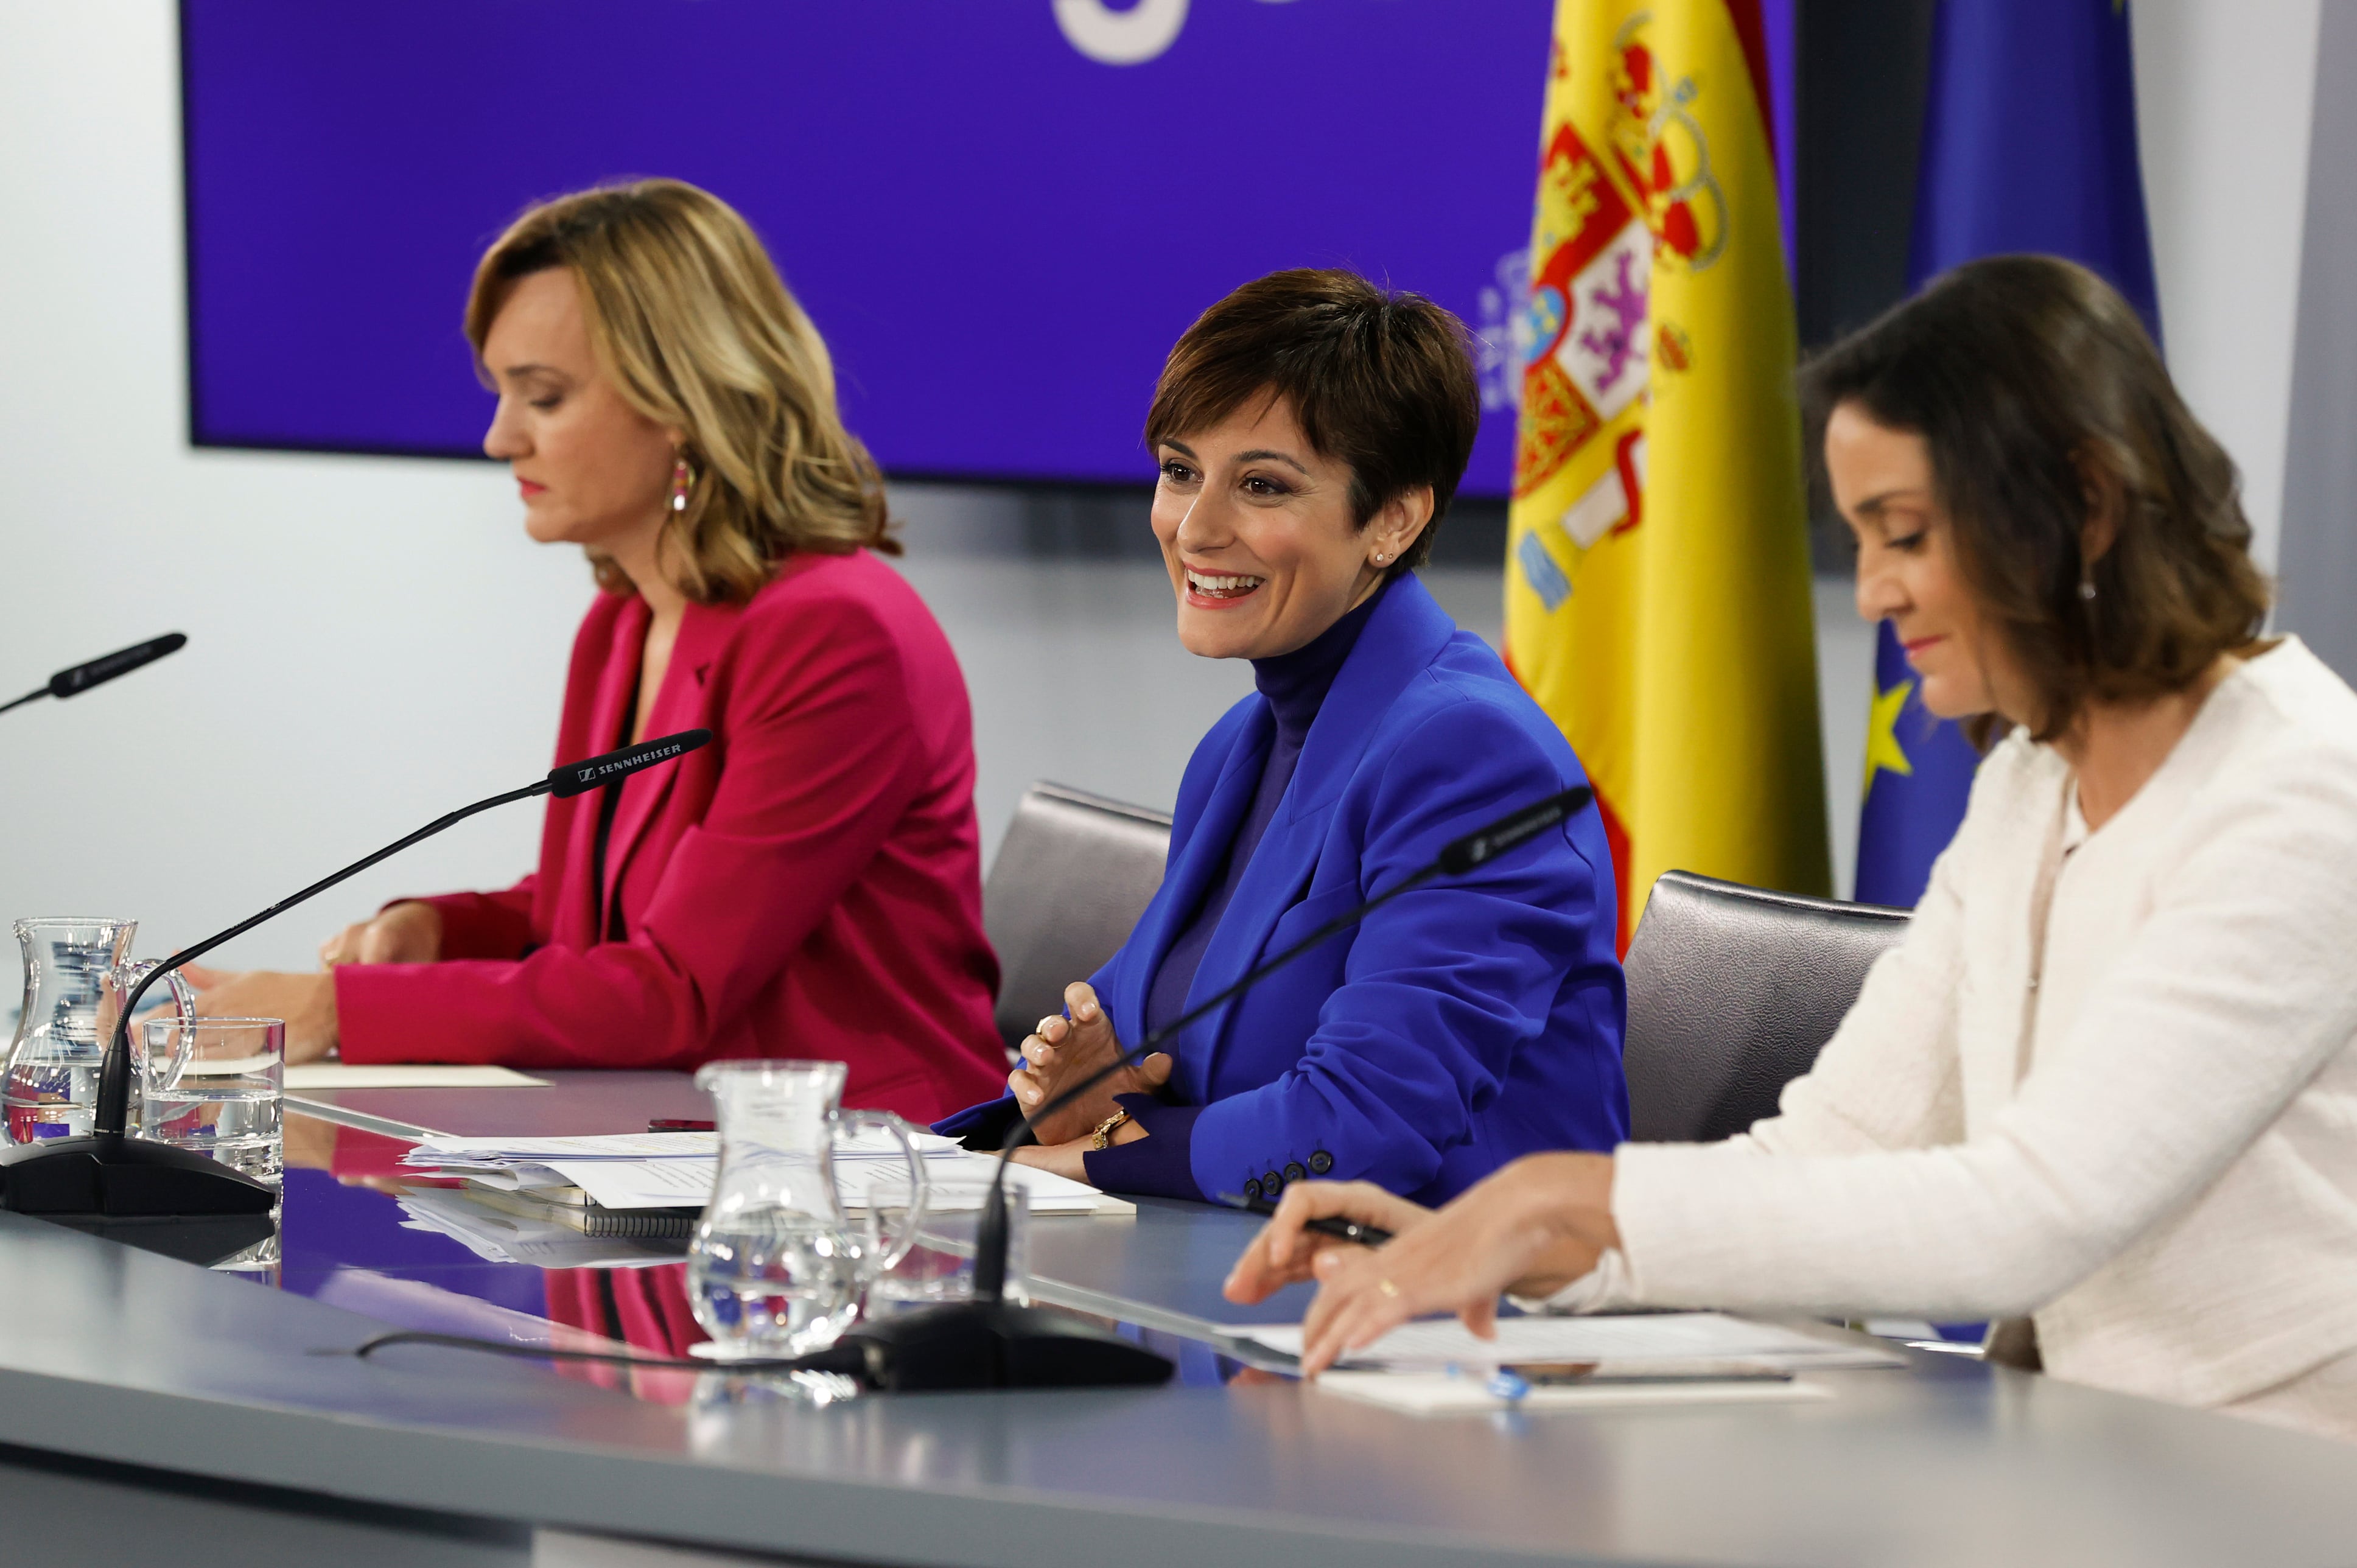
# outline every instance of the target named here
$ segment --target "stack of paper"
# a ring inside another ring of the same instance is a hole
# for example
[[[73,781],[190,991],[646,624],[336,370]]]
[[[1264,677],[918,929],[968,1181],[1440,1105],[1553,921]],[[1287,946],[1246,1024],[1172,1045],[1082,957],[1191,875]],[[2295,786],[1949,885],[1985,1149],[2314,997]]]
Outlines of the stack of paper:
[[[1852,1338],[1821,1337],[1796,1328],[1709,1312],[1581,1316],[1530,1316],[1499,1319],[1496,1339],[1479,1339],[1454,1318],[1421,1320],[1405,1325],[1341,1361],[1342,1368],[1430,1372],[1454,1367],[1534,1366],[1587,1368],[1594,1378],[1707,1376],[1719,1369],[1789,1373],[1824,1369],[1904,1366],[1904,1359]],[[1239,1326],[1225,1332],[1297,1358],[1303,1344],[1301,1326]]]
[[[608,1209],[701,1208],[711,1197],[716,1179],[718,1141],[715,1133],[688,1132],[565,1137],[430,1137],[404,1155],[404,1165],[490,1185],[524,1188],[566,1186],[578,1187],[597,1204]],[[869,1131],[834,1145],[835,1182],[847,1208],[865,1208],[871,1187],[904,1185],[906,1168],[897,1143],[888,1134]],[[1028,1166],[1014,1165],[1007,1179],[1027,1190],[1034,1214],[1127,1211],[1132,1206],[1105,1197],[1092,1187]],[[963,1149],[952,1139],[919,1133],[915,1140],[930,1180],[988,1181],[996,1161]]]
[[[1832,1389],[1794,1374],[1827,1370],[1904,1366],[1902,1359],[1860,1341],[1712,1312],[1509,1317],[1498,1321],[1495,1339],[1478,1339],[1454,1318],[1406,1323],[1316,1380],[1320,1391],[1418,1414],[1446,1414],[1512,1408],[1530,1412],[1670,1404],[1805,1401],[1833,1398]],[[1301,1326],[1233,1326],[1228,1336],[1297,1359],[1304,1344]]]
[[[291,1094],[351,1089],[492,1087],[548,1087],[548,1079],[532,1077],[503,1067],[481,1065],[358,1064],[337,1061],[314,1061],[283,1068],[283,1088]]]
[[[1806,1402],[1834,1398],[1831,1388],[1802,1379],[1769,1381],[1684,1380],[1652,1383],[1628,1381],[1539,1386],[1516,1400],[1502,1396],[1481,1377],[1443,1373],[1332,1371],[1315,1380],[1318,1391],[1420,1415],[1456,1414],[1512,1409],[1533,1412],[1656,1405]]]
[[[527,1264],[552,1269],[641,1267],[678,1262],[683,1255],[683,1242],[593,1236],[567,1225],[490,1210],[452,1192],[422,1188],[403,1194],[397,1201],[407,1217],[404,1228],[439,1233],[457,1240],[487,1262]]]

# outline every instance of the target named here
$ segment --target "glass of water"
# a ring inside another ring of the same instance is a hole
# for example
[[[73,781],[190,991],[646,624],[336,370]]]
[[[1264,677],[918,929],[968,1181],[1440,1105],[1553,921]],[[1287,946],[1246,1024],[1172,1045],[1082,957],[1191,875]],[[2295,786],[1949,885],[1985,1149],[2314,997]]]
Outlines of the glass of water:
[[[979,1225],[992,1188],[988,1179],[933,1179],[930,1181],[912,1245],[899,1262],[877,1275],[868,1289],[870,1316],[972,1299]],[[1029,1194],[1018,1179],[1008,1179],[1003,1195],[1007,1207],[1008,1254],[1004,1289],[1006,1299],[1024,1300],[1028,1257]],[[865,1199],[869,1222],[882,1234],[897,1234],[905,1222],[911,1195],[906,1178],[888,1175],[870,1183]]]
[[[204,1154],[268,1185],[277,1187],[282,1180],[285,1023],[280,1019],[206,1017],[185,1021],[171,1017],[145,1023],[142,1031],[142,1133],[148,1138]]]

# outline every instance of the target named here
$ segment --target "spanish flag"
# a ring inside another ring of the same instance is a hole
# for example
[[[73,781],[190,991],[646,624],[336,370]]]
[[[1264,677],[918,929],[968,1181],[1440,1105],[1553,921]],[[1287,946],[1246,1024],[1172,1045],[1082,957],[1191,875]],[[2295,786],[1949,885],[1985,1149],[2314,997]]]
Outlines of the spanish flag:
[[[1782,246],[1757,0],[1557,0],[1525,314],[1517,339],[1525,356],[1507,575],[1508,661],[1576,747],[1598,791],[1619,870],[1623,947],[1655,877],[1672,868],[1793,891],[1824,894],[1829,881],[1800,426],[1793,381],[1797,335]]]

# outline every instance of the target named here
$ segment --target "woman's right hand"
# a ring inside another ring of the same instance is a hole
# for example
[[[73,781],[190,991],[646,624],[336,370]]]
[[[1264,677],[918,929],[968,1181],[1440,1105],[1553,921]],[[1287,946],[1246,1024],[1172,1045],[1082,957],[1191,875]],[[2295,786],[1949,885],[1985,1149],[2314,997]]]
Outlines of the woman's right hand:
[[[419,963],[437,961],[441,952],[442,921],[439,910],[426,902],[407,901],[393,904],[371,920],[354,924],[323,942],[318,949],[323,967],[330,969],[345,963]]]
[[[1040,1109],[1069,1089],[1111,1065],[1124,1053],[1109,1017],[1089,983],[1074,983],[1065,988],[1068,1015],[1050,1015],[1021,1044],[1022,1063],[1008,1077],[1008,1086],[1039,1144],[1054,1146],[1082,1137],[1119,1109],[1114,1100],[1121,1094],[1155,1092],[1168,1083],[1174,1065],[1168,1054],[1158,1052],[1112,1073],[1074,1102],[1043,1115]]]
[[[1275,1217],[1230,1276],[1231,1299],[1245,1300],[1257,1277],[1269,1279],[1263,1292],[1298,1277],[1301,1262],[1320,1288],[1304,1318],[1300,1373],[1310,1378],[1415,1316],[1454,1312],[1475,1337],[1493,1339],[1500,1294],[1545,1297],[1593,1271],[1602,1251],[1621,1244],[1610,1208],[1614,1159],[1609,1154],[1555,1152],[1520,1157],[1476,1184],[1433,1216],[1422,1216],[1380,1248],[1329,1247],[1308,1252],[1306,1220],[1327,1212],[1387,1225],[1361,1184],[1350,1184],[1341,1197],[1313,1181],[1287,1185]],[[1258,1251],[1271,1255],[1256,1277],[1250,1270]],[[1274,1279],[1269,1270],[1290,1262],[1296,1271]]]
[[[1428,1221],[1435,1212],[1366,1181],[1335,1182],[1308,1181],[1287,1184],[1275,1215],[1242,1253],[1223,1285],[1223,1294],[1230,1301],[1247,1305],[1260,1302],[1286,1286],[1317,1278],[1315,1259],[1326,1250],[1360,1246],[1307,1229],[1311,1219],[1334,1217],[1390,1230],[1395,1240]]]

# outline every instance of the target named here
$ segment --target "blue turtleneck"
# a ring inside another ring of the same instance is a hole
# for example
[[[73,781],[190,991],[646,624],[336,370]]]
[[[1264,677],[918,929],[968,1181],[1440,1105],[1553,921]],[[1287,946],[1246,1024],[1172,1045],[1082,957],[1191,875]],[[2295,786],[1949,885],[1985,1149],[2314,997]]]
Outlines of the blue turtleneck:
[[[1293,777],[1308,732],[1328,693],[1388,584],[1303,647],[1286,654],[1253,660],[1256,688],[1268,703],[1275,720],[1275,734],[1255,793],[1233,840],[1220,881],[1211,888],[1190,923],[1177,936],[1157,971],[1147,998],[1144,1019],[1149,1031],[1181,1015],[1200,963]]]

